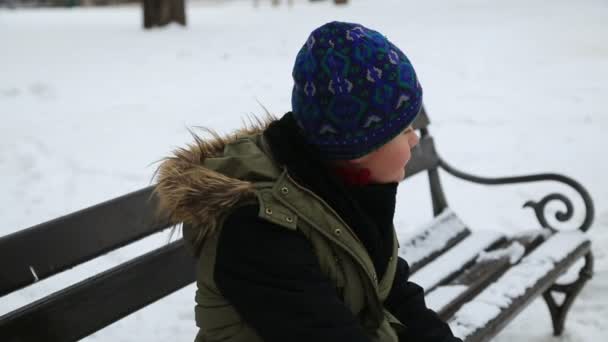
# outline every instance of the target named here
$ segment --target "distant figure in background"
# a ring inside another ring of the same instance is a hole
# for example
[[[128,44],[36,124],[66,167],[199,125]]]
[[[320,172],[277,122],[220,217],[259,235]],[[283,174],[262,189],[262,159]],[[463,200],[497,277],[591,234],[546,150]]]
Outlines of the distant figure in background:
[[[425,305],[423,288],[409,281],[409,265],[398,254],[398,243],[393,222],[397,189],[418,137],[412,125],[422,106],[422,89],[412,65],[404,53],[380,33],[358,24],[331,21],[313,31],[297,55],[293,70],[292,111],[277,119],[239,130],[230,135],[206,140],[196,136],[193,144],[178,150],[159,166],[156,189],[161,209],[174,225],[182,223],[185,244],[198,260],[195,316],[199,331],[195,341],[256,342],[337,342],[457,342],[449,326]]]

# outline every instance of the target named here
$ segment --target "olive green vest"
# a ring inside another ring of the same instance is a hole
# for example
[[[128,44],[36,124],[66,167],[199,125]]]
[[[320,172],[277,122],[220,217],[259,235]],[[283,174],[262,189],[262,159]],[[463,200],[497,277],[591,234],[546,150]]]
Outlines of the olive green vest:
[[[311,191],[298,184],[271,159],[269,151],[261,134],[240,139],[226,147],[222,157],[205,159],[204,166],[230,177],[253,181],[260,217],[286,229],[300,232],[309,239],[317,256],[321,269],[334,284],[337,294],[356,317],[373,341],[384,342],[398,342],[395,330],[404,329],[403,325],[381,305],[390,292],[395,273],[397,257],[397,238],[384,276],[378,280],[372,261],[365,248],[348,226],[329,205]],[[220,219],[216,232],[206,237],[200,246],[193,246],[198,254],[197,285],[195,315],[199,331],[195,342],[257,342],[262,340],[248,324],[244,322],[234,308],[220,293],[213,279],[217,241],[222,224]],[[184,226],[184,239],[192,242],[196,233],[196,227]]]

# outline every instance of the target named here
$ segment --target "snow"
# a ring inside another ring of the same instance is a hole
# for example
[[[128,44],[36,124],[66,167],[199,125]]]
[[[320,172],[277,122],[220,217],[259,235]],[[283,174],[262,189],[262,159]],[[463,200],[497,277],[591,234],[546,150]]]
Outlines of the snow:
[[[545,276],[554,269],[554,265],[562,261],[584,243],[588,241],[588,237],[579,232],[557,233],[526,257],[517,265],[511,268],[494,283],[489,286],[471,301],[461,307],[449,322],[456,335],[464,339],[483,327],[497,317],[501,311],[509,306],[516,300],[522,296]]]
[[[334,7],[330,2],[295,1],[295,6],[271,8],[266,1],[255,9],[250,1],[190,1],[188,8],[188,27],[141,31],[141,10],[136,6],[76,9],[0,10],[0,198],[1,236],[147,186],[158,160],[191,139],[186,128],[201,124],[225,133],[241,125],[241,118],[251,114],[264,115],[258,101],[278,115],[290,108],[292,60],[312,28],[333,19],[359,22],[381,31],[404,50],[416,68],[425,92],[425,102],[432,123],[430,129],[441,155],[454,166],[486,177],[545,172],[561,172],[586,185],[596,203],[596,217],[590,233],[596,257],[596,271],[568,316],[565,335],[553,340],[549,313],[539,299],[509,324],[493,341],[601,341],[608,335],[608,230],[608,162],[603,151],[608,142],[608,81],[608,8],[604,0],[515,0],[498,2],[487,0],[430,0],[422,2],[399,0],[352,0],[349,6]],[[511,234],[539,226],[531,210],[520,207],[527,200],[538,200],[552,192],[562,192],[574,201],[575,217],[564,229],[574,227],[582,221],[581,200],[568,187],[553,182],[495,187],[474,185],[441,173],[449,205],[472,231],[497,230]],[[194,286],[190,286],[84,340],[91,341],[171,340],[192,341],[196,331],[193,310]],[[0,315],[167,242],[169,232],[164,232],[54,277],[41,281],[16,294],[0,298]],[[396,223],[406,234],[432,217],[427,176],[420,174],[400,186]],[[550,204],[549,212],[564,208],[558,202]]]
[[[39,281],[39,278],[35,270],[32,266],[29,266],[30,272],[31,272],[35,282]]]
[[[425,294],[425,301],[428,307],[438,312],[456,298],[466,291],[468,287],[465,285],[445,285],[443,286],[439,286],[429,293]]]
[[[468,231],[465,225],[452,210],[448,208],[427,223],[417,229],[412,233],[398,226],[396,227],[397,231],[398,239],[400,243],[399,256],[407,260],[411,266],[423,260],[434,253],[440,251],[446,247],[450,240],[454,239],[460,234],[467,233]]]
[[[502,233],[495,231],[479,231],[472,234],[454,247],[447,251],[410,277],[410,280],[425,289],[425,292],[429,292],[435,288],[440,282],[456,272],[460,271],[464,266],[476,258],[482,252],[498,241],[505,237]]]
[[[479,262],[489,261],[496,260],[508,257],[510,264],[514,264],[518,262],[522,258],[525,253],[525,247],[520,243],[516,241],[512,243],[507,247],[494,250],[490,251],[482,251],[478,256],[476,261]]]

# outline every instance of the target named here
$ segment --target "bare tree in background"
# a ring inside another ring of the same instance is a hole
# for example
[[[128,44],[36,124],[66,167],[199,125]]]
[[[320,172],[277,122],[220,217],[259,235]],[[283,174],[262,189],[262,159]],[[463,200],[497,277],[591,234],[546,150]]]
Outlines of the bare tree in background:
[[[157,26],[164,26],[172,22],[176,22],[182,25],[186,26],[185,0],[143,0],[143,6],[144,28],[151,28]]]

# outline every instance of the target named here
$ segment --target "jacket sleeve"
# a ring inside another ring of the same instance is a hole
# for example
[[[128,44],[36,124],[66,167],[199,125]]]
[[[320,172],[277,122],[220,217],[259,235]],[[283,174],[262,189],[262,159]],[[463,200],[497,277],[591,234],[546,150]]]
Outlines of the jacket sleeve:
[[[399,258],[393,286],[389,295],[384,304],[387,310],[403,323],[407,328],[405,336],[400,336],[400,341],[441,342],[462,342],[460,339],[454,336],[448,324],[443,321],[433,310],[427,308],[424,297],[424,292],[423,288],[416,284],[409,281],[409,266],[404,259]]]
[[[322,273],[310,243],[302,234],[285,229],[259,218],[257,205],[240,207],[228,216],[219,237],[214,275],[215,281],[221,293],[235,308],[247,323],[267,342],[302,341],[338,341],[367,342],[369,338],[354,316],[338,297],[332,284]]]

